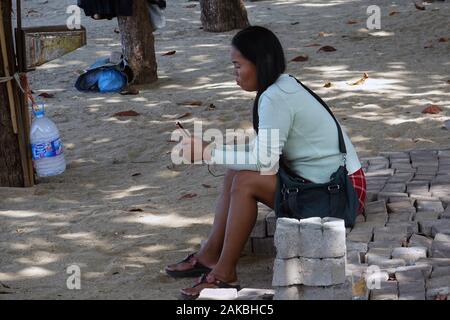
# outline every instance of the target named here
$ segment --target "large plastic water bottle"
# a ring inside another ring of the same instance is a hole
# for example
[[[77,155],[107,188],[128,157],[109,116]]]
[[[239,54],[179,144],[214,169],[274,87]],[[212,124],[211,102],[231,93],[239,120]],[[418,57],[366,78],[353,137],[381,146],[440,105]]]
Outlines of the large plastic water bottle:
[[[39,104],[37,108],[33,112],[35,116],[31,126],[30,134],[30,138],[33,164],[37,174],[40,177],[54,176],[62,173],[65,171],[66,165],[63,150],[63,145],[59,136],[59,132],[55,124],[45,116],[45,111],[44,104]]]

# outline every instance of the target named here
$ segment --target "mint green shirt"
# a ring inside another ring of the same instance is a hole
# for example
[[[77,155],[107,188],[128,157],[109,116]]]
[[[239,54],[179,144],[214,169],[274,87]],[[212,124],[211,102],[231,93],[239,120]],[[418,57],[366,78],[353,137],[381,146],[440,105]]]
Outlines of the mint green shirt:
[[[259,132],[255,139],[245,148],[226,145],[216,147],[213,151],[212,158],[212,163],[224,165],[228,168],[236,170],[247,170],[276,173],[278,169],[278,161],[281,154],[283,154],[289,167],[302,177],[316,183],[328,182],[332,173],[343,163],[343,156],[339,150],[338,133],[336,125],[333,119],[327,111],[314,97],[287,74],[283,74],[260,96],[258,109],[259,119]],[[347,151],[347,169],[350,175],[361,168],[354,146],[343,130],[344,139]]]

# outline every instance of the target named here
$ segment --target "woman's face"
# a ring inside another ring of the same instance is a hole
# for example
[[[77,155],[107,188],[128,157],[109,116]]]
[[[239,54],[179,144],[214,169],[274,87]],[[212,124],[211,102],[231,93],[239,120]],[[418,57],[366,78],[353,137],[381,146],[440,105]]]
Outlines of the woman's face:
[[[248,60],[241,54],[239,50],[232,46],[231,55],[231,60],[234,66],[234,72],[236,79],[237,84],[245,91],[257,91],[258,87],[256,67],[252,62]]]

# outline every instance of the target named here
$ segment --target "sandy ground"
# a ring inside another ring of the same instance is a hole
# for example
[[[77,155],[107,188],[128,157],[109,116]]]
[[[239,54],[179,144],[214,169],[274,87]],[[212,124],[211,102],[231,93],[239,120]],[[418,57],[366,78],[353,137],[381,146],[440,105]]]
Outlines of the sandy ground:
[[[163,273],[164,266],[181,258],[198,247],[210,230],[215,202],[223,179],[213,177],[201,166],[172,166],[169,153],[174,144],[169,142],[175,119],[187,111],[192,115],[182,120],[190,130],[194,121],[203,120],[205,128],[232,129],[249,125],[253,95],[242,91],[235,84],[229,59],[229,42],[236,31],[212,35],[201,30],[199,6],[188,8],[186,0],[169,0],[167,10],[167,27],[155,33],[159,80],[156,84],[140,88],[140,95],[128,96],[78,93],[73,86],[78,71],[93,63],[95,59],[121,49],[119,35],[114,32],[118,21],[95,21],[83,16],[82,23],[88,30],[88,45],[64,57],[46,64],[30,74],[31,86],[37,92],[52,92],[56,98],[46,100],[49,115],[57,124],[66,147],[67,170],[63,175],[41,180],[35,187],[28,189],[0,188],[0,299],[177,299],[179,288],[192,284],[192,280],[172,280]],[[308,62],[289,62],[288,71],[302,80],[328,101],[348,131],[361,156],[375,155],[379,152],[424,147],[436,148],[450,145],[450,132],[442,129],[443,121],[450,119],[450,42],[438,42],[439,37],[450,37],[450,1],[428,4],[425,11],[419,11],[408,1],[376,1],[381,9],[381,30],[366,30],[367,8],[374,1],[338,0],[286,0],[277,1],[245,2],[251,22],[271,28],[282,40],[288,61],[301,54],[309,55]],[[23,1],[25,25],[65,24],[67,7],[75,0]],[[239,266],[239,275],[242,286],[270,288],[272,258],[243,257]],[[81,290],[69,290],[66,285],[67,269],[72,264],[81,268]],[[425,115],[420,112],[429,104],[439,105],[444,111],[437,115]],[[142,115],[131,118],[114,118],[113,113],[132,109]],[[335,46],[336,52],[317,52],[318,47],[306,46],[314,43]],[[370,76],[363,85],[353,86],[348,84],[361,78],[365,71]],[[201,100],[202,106],[177,105],[185,100]],[[186,193],[196,193],[196,197],[179,200]],[[169,50],[177,50],[174,56],[161,56]],[[328,80],[334,84],[329,88],[322,87]],[[423,48],[431,40],[432,48]],[[211,102],[217,107],[208,111]]]

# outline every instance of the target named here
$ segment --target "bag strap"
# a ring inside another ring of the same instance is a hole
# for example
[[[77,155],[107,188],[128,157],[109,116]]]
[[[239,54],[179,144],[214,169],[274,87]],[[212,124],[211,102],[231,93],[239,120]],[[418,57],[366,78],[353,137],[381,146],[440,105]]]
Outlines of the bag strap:
[[[347,152],[341,127],[338,122],[334,115],[328,106],[318,95],[297,79],[293,76],[291,75],[289,76],[293,78],[305,89],[320,103],[321,103],[323,107],[327,110],[332,117],[336,124],[338,132],[339,144],[339,146],[340,152],[344,154],[344,162],[346,162],[346,156]]]

